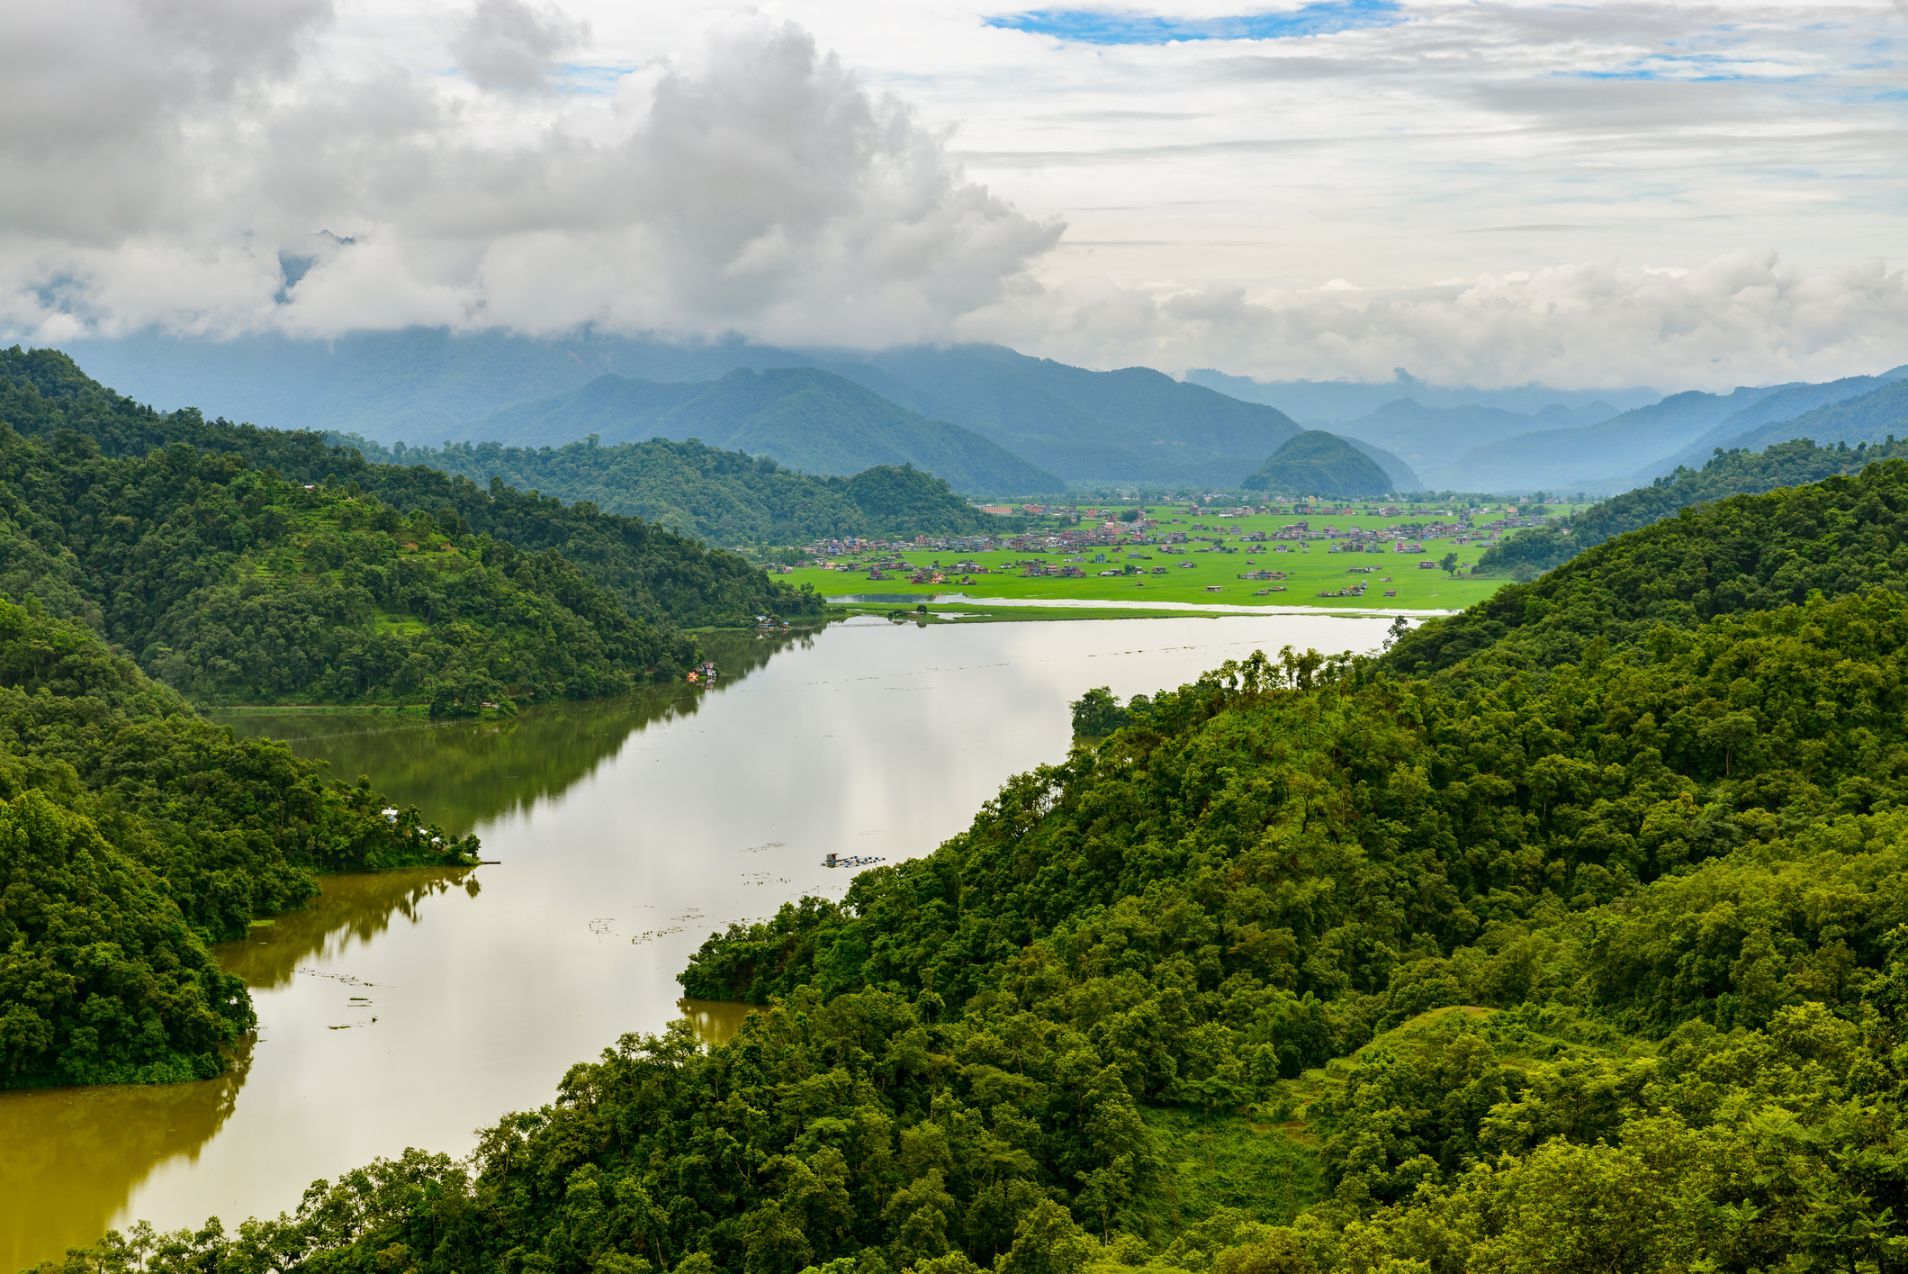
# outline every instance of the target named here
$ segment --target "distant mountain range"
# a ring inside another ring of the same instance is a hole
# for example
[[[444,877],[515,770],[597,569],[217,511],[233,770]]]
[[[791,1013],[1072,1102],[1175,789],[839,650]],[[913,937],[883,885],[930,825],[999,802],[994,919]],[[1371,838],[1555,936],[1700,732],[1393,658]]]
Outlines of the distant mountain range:
[[[1472,483],[1461,459],[1472,447],[1529,433],[1588,426],[1618,415],[1617,410],[1601,400],[1575,407],[1555,403],[1535,413],[1520,413],[1488,405],[1428,406],[1410,398],[1389,402],[1370,414],[1333,426],[1337,434],[1387,449],[1411,465],[1427,487],[1438,489],[1467,489]]]
[[[1402,399],[1429,408],[1488,408],[1518,416],[1534,416],[1555,407],[1570,411],[1597,409],[1605,416],[1660,400],[1662,391],[1638,387],[1616,387],[1594,390],[1563,390],[1537,385],[1494,390],[1432,384],[1400,370],[1386,382],[1316,381],[1261,381],[1198,368],[1185,374],[1185,380],[1248,401],[1274,406],[1301,423],[1343,432],[1338,426],[1369,416]]]
[[[973,431],[919,415],[833,373],[811,368],[739,369],[711,382],[653,382],[606,374],[571,392],[506,408],[464,427],[458,440],[532,447],[565,443],[593,435],[606,444],[650,439],[699,440],[710,446],[767,457],[796,470],[815,475],[845,476],[878,466],[910,465],[936,475],[960,491],[1010,496],[1049,494],[1064,490],[1065,482]]]
[[[1202,370],[1180,381],[1144,367],[1097,372],[986,345],[852,352],[779,348],[739,341],[687,343],[585,332],[558,338],[416,329],[301,342],[270,334],[222,342],[153,336],[76,343],[72,351],[88,370],[163,408],[195,403],[230,417],[358,434],[381,443],[495,442],[532,447],[583,440],[688,439],[772,458],[790,468],[831,476],[903,463],[933,473],[967,494],[1022,495],[1069,486],[1237,487],[1307,423],[1344,437],[1387,472],[1393,485],[1477,491],[1619,491],[1767,429],[1764,439],[1878,440],[1900,424],[1891,399],[1876,400],[1862,415],[1812,418],[1812,413],[1863,400],[1908,373],[1662,396],[1645,388],[1569,391],[1533,386],[1493,391],[1434,385],[1403,374],[1380,384],[1314,381],[1262,382]]]
[[[153,336],[76,343],[73,354],[95,373],[164,408],[193,402],[225,416],[360,435],[378,442],[494,441],[527,445],[558,444],[588,436],[634,440],[643,428],[765,454],[793,467],[838,474],[882,464],[915,463],[967,491],[1012,494],[1052,485],[1047,475],[1069,482],[1234,487],[1300,427],[1280,411],[1140,367],[1099,373],[986,345],[899,349],[865,354],[776,348],[740,342],[693,344],[585,333],[548,340],[491,332],[462,335],[420,329],[302,342],[271,334],[220,342]]]
[[[1892,427],[1908,436],[1908,418],[1902,413],[1902,397],[1876,391],[1899,390],[1908,376],[1907,366],[1877,376],[1847,378],[1822,384],[1797,384],[1778,389],[1747,409],[1731,415],[1679,453],[1645,471],[1644,476],[1655,477],[1684,466],[1702,467],[1718,449],[1746,448],[1757,451],[1772,443],[1805,437],[1823,443],[1881,441]]]

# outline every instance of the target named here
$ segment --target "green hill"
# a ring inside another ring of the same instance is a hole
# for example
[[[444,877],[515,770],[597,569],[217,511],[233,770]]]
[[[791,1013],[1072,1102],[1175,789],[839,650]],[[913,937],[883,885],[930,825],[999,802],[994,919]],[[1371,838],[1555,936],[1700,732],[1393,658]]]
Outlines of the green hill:
[[[1824,442],[1879,442],[1886,434],[1864,432],[1860,426],[1862,408],[1853,408],[1852,414],[1835,410],[1837,405],[1857,400],[1908,380],[1908,366],[1876,376],[1851,377],[1819,384],[1802,384],[1783,387],[1720,422],[1676,455],[1644,472],[1652,477],[1683,467],[1701,467],[1717,450],[1760,449],[1775,443],[1805,437]],[[1817,416],[1814,426],[1788,430],[1787,424],[1812,415]],[[1847,420],[1857,428],[1848,433],[1838,432],[1834,421]]]
[[[1303,431],[1284,443],[1243,484],[1247,489],[1271,491],[1280,494],[1351,498],[1382,495],[1396,490],[1416,488],[1415,480],[1403,487],[1367,452],[1348,440],[1323,431]]]
[[[104,459],[136,459],[177,443],[301,485],[308,483],[341,497],[376,497],[405,520],[429,516],[444,531],[486,537],[532,562],[568,563],[553,570],[579,572],[606,592],[628,616],[666,634],[680,628],[747,624],[758,614],[802,615],[819,612],[819,600],[780,588],[747,562],[650,523],[515,490],[497,481],[485,486],[421,466],[371,465],[354,449],[335,446],[321,435],[205,421],[195,410],[159,413],[101,387],[57,351],[0,350],[0,423],[31,439],[56,441],[63,430],[90,440]]]
[[[1692,505],[1739,494],[1751,494],[1820,480],[1833,475],[1857,472],[1878,460],[1908,458],[1908,441],[1850,446],[1840,442],[1824,447],[1805,439],[1773,445],[1764,451],[1738,450],[1717,454],[1700,470],[1681,469],[1648,485],[1610,498],[1548,526],[1525,531],[1486,550],[1474,571],[1483,574],[1513,574],[1523,577],[1552,568],[1583,551],[1623,533],[1654,523]]]
[[[1065,484],[974,432],[913,413],[838,375],[812,368],[796,367],[759,371],[739,369],[711,383],[655,384],[606,375],[571,393],[512,407],[469,425],[462,433],[467,440],[529,445],[574,441],[592,435],[611,443],[653,438],[694,439],[715,447],[769,457],[790,468],[815,474],[845,476],[874,466],[913,466],[942,478],[959,491],[1007,496],[1053,493]]]
[[[388,818],[376,792],[333,782],[278,743],[242,740],[198,717],[179,696],[153,683],[85,626],[0,599],[0,1009],[0,1089],[49,1084],[174,1081],[207,1077],[225,1068],[225,1050],[254,1020],[243,982],[221,971],[206,943],[243,936],[249,920],[300,906],[315,894],[314,872],[472,861],[476,842],[447,837],[419,823],[414,809]]]
[[[137,457],[103,458],[77,435],[54,435],[42,446],[0,429],[0,535],[8,539],[9,583],[52,608],[93,622],[153,675],[203,702],[427,703],[438,713],[476,712],[481,704],[593,697],[625,691],[649,676],[687,666],[694,648],[676,629],[633,616],[606,590],[554,553],[528,553],[468,529],[456,515],[404,514],[375,498],[326,485],[312,488],[250,468],[237,458],[178,445]],[[55,564],[41,574],[46,586],[22,578],[34,557]]]
[[[1001,529],[1007,520],[983,514],[951,491],[945,481],[910,467],[878,466],[849,478],[813,476],[784,469],[771,460],[688,442],[662,440],[604,445],[594,440],[533,449],[458,442],[437,449],[378,446],[361,439],[340,439],[380,463],[422,464],[486,484],[493,476],[512,486],[572,502],[588,501],[606,512],[639,517],[715,544],[734,546],[787,545],[825,537],[895,534],[960,535]]]

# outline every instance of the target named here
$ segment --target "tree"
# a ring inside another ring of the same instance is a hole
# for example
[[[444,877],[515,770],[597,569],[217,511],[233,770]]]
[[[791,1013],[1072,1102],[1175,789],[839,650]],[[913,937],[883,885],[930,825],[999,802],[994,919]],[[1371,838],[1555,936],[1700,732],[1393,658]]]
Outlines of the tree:
[[[1107,687],[1098,687],[1087,691],[1071,705],[1073,731],[1076,737],[1091,739],[1103,738],[1126,724],[1131,716]]]

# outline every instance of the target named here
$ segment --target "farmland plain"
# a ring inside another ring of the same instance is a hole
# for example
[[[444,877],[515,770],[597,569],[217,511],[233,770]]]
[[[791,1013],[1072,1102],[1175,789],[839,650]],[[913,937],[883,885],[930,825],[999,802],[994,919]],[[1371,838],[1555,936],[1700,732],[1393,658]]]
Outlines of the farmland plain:
[[[779,578],[859,609],[888,609],[932,602],[941,607],[987,612],[989,601],[1054,602],[1073,610],[1088,603],[1138,614],[1170,603],[1178,614],[1210,607],[1300,607],[1372,613],[1456,610],[1491,595],[1505,580],[1473,577],[1468,572],[1492,541],[1516,534],[1530,515],[1506,506],[1414,505],[1391,511],[1295,511],[1289,506],[1239,511],[1190,510],[1184,505],[1149,505],[1130,523],[1120,515],[1137,506],[1098,505],[1075,520],[1058,520],[1015,541],[979,548],[959,539],[810,545],[802,564],[786,568]],[[1554,504],[1542,510],[1546,519],[1569,511]]]

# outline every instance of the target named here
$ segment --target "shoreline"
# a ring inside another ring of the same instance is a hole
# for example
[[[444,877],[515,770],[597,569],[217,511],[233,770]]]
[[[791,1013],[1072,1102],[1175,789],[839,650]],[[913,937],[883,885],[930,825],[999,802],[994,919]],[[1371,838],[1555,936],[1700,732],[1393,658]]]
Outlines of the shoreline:
[[[1241,604],[1072,598],[1000,598],[972,596],[958,592],[907,596],[888,594],[844,594],[823,599],[831,606],[866,608],[865,614],[890,612],[913,613],[916,605],[961,609],[967,613],[984,614],[999,610],[1032,610],[1119,613],[1121,617],[1140,618],[1253,616],[1257,615],[1429,619],[1446,617],[1460,613],[1460,609],[1368,608],[1329,607],[1282,604],[1250,605]]]

